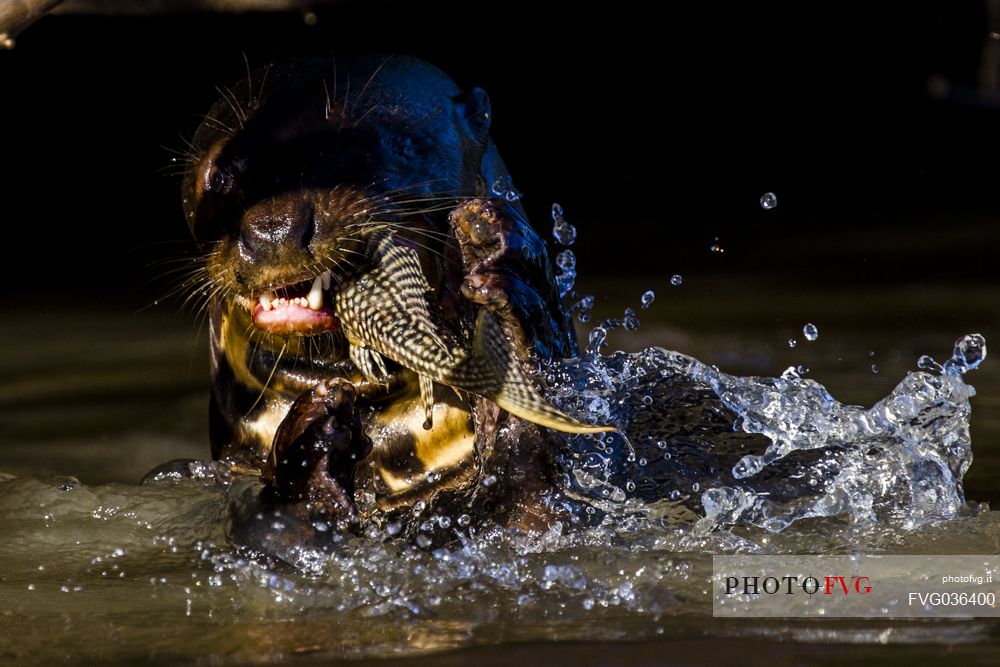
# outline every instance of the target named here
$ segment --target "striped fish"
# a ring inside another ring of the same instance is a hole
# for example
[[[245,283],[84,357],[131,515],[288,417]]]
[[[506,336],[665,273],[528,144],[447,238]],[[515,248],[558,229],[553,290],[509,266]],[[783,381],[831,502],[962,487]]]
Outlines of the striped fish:
[[[424,429],[432,427],[433,386],[435,382],[488,398],[505,410],[528,421],[563,432],[588,433],[616,430],[609,426],[591,426],[582,423],[556,409],[541,395],[521,368],[493,315],[484,309],[478,313],[472,350],[446,343],[432,322],[426,296],[430,290],[415,250],[394,242],[391,232],[373,233],[370,249],[376,262],[373,269],[339,288],[334,298],[334,311],[350,344],[349,357],[366,378],[373,381],[383,381],[388,375],[384,358],[388,358],[417,373],[426,418]]]

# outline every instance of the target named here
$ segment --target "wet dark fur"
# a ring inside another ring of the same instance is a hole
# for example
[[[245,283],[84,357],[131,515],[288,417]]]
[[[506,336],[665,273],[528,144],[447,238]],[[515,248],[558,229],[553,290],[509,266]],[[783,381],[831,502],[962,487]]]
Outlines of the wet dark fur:
[[[298,61],[262,68],[232,89],[225,89],[194,136],[192,166],[184,181],[183,200],[187,222],[204,253],[212,347],[211,443],[213,456],[240,470],[264,470],[265,496],[275,503],[306,503],[309,517],[318,509],[354,521],[435,497],[442,489],[465,489],[467,499],[481,496],[477,482],[487,468],[501,471],[515,458],[522,488],[530,495],[546,487],[544,431],[509,418],[486,400],[436,388],[448,419],[428,435],[414,429],[407,420],[415,401],[413,375],[397,368],[388,387],[365,382],[345,355],[346,347],[338,331],[309,336],[275,336],[254,328],[248,307],[262,290],[307,281],[326,270],[343,278],[367,267],[360,236],[375,225],[386,225],[419,251],[439,316],[467,340],[478,307],[495,310],[518,355],[556,357],[575,353],[575,342],[555,290],[544,243],[529,227],[519,204],[496,202],[505,226],[481,248],[460,247],[449,223],[449,212],[487,190],[506,170],[489,137],[491,107],[483,90],[461,91],[445,74],[420,60],[396,56]],[[503,424],[522,441],[515,452],[497,457],[497,434]],[[347,394],[329,384],[336,377],[353,384]],[[494,499],[478,503],[488,514],[504,502]],[[311,474],[294,473],[299,464]]]

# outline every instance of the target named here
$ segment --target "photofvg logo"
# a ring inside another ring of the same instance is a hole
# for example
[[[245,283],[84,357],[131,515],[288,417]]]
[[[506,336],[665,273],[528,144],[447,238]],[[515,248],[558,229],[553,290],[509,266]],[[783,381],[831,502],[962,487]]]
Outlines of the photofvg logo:
[[[836,575],[830,574],[818,576],[810,575],[798,576],[800,575],[778,575],[730,576],[725,578],[725,594],[730,595],[791,595],[803,593],[807,595],[848,595],[852,594],[863,595],[871,593],[872,589],[871,578],[866,575]]]
[[[1000,616],[996,602],[1000,579],[1000,556],[748,556],[714,556],[713,561],[713,615],[737,617],[954,617]]]

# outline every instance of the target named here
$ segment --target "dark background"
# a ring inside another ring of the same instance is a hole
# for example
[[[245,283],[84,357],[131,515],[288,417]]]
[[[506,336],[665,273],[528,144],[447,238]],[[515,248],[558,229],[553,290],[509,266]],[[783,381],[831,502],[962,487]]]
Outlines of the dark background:
[[[559,200],[581,233],[575,248],[583,275],[764,274],[802,284],[998,281],[994,257],[1000,246],[1000,92],[980,81],[983,63],[999,57],[984,3],[689,3],[618,3],[588,10],[583,3],[348,2],[318,9],[313,27],[299,13],[222,16],[208,14],[126,18],[51,16],[25,31],[11,52],[0,52],[0,126],[4,128],[3,226],[7,256],[28,261],[27,270],[4,263],[10,300],[50,292],[110,297],[137,308],[164,293],[152,262],[189,250],[179,206],[179,176],[170,174],[170,149],[181,149],[221,87],[243,76],[245,54],[253,67],[290,54],[371,51],[410,53],[434,62],[464,86],[481,85],[490,92],[494,110],[494,135],[537,228],[549,234],[548,204]],[[764,212],[757,201],[766,190],[778,194],[778,209]],[[725,253],[709,252],[717,237]]]

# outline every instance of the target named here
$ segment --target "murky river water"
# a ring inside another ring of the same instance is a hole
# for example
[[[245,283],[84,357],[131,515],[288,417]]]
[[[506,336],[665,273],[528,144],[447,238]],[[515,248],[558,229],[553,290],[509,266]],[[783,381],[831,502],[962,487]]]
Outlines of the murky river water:
[[[553,664],[727,664],[737,655],[742,663],[840,663],[865,657],[900,664],[941,652],[973,664],[993,664],[1000,639],[1000,625],[992,621],[937,622],[712,620],[708,581],[712,554],[752,548],[765,553],[1000,553],[1000,515],[979,503],[1000,501],[1000,365],[991,358],[965,378],[977,391],[972,399],[971,436],[975,458],[963,482],[970,505],[948,520],[851,522],[838,518],[812,518],[773,533],[750,524],[705,531],[661,521],[630,521],[525,541],[483,533],[431,553],[375,534],[346,545],[343,555],[309,575],[244,561],[225,540],[224,490],[198,482],[134,485],[149,468],[172,457],[207,457],[207,343],[190,320],[153,309],[136,315],[113,310],[34,314],[29,309],[0,331],[4,354],[0,398],[0,658],[25,663],[135,661],[271,661],[405,658],[412,664],[508,664],[516,660]],[[823,385],[842,403],[869,406],[890,393],[925,353],[944,361],[961,335],[982,332],[988,344],[1000,336],[1000,290],[987,286],[854,288],[818,290],[743,281],[737,291],[724,279],[686,276],[683,285],[673,288],[666,279],[589,286],[598,296],[593,321],[618,315],[631,301],[643,323],[637,331],[611,333],[611,349],[639,350],[652,345],[683,352],[732,375],[778,376],[791,365]],[[655,285],[657,298],[648,311],[639,308],[639,294]],[[806,323],[816,323],[820,336],[811,342],[801,332]]]

